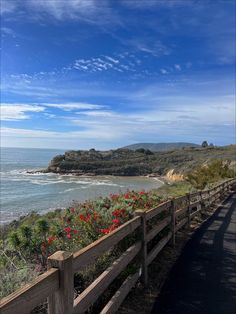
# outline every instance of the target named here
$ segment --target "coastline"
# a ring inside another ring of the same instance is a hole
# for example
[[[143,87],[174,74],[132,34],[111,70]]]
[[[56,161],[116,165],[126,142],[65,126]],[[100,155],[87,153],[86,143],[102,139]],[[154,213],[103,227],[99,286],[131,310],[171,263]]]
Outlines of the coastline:
[[[122,180],[126,181],[126,179],[135,181],[141,180],[141,186],[142,184],[142,180],[149,179],[155,183],[156,182],[158,186],[153,186],[149,189],[144,187],[145,188],[134,189],[136,191],[150,191],[158,189],[166,184],[163,177],[155,176],[122,176],[106,175],[108,176],[92,175],[92,176],[88,173],[79,176],[73,173],[57,173],[50,172],[46,173],[58,176],[73,177],[75,178],[75,182],[77,182],[76,178],[89,179],[95,180],[95,182],[98,181],[98,187],[96,184],[92,185],[95,190],[97,189],[101,191],[103,187],[102,181],[106,181],[110,180],[114,183],[113,179]],[[0,226],[6,226],[18,221],[21,221],[28,217],[35,214],[41,216],[48,215],[46,214],[65,210],[70,207],[84,203],[85,199],[75,199],[72,195],[70,199],[65,206],[59,204],[54,207],[37,208],[36,204],[32,206],[31,210],[29,207],[28,212],[23,213],[23,211],[19,208],[19,215],[17,218],[17,211],[15,216],[7,215],[6,220],[2,219],[0,221]],[[124,187],[120,186],[115,187],[111,186],[111,191],[110,191],[109,182],[107,187],[105,183],[106,194],[94,196],[91,191],[92,196],[87,198],[85,200],[94,201],[97,199],[108,197],[110,193],[124,193],[134,188],[127,187],[124,191]],[[46,174],[40,170],[35,171],[26,171],[28,175],[41,174]],[[84,194],[85,189],[80,191]],[[14,215],[14,210],[10,212]],[[116,187],[117,192],[113,191]],[[127,185],[130,184],[128,180]],[[62,181],[61,177],[59,181]],[[80,189],[77,187],[74,189]],[[88,189],[88,194],[89,192],[89,186]],[[69,195],[70,192],[66,193]],[[85,185],[86,187],[89,185]],[[2,214],[3,216],[3,209]]]

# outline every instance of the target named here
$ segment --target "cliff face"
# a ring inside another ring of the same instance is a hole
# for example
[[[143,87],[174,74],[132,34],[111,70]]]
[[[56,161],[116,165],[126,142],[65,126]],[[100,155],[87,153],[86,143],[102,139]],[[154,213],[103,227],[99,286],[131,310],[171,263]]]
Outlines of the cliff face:
[[[177,179],[183,178],[183,174],[187,172],[197,165],[200,164],[206,163],[213,159],[221,159],[234,161],[235,157],[235,146],[232,145],[226,148],[192,148],[181,150],[177,150],[166,152],[156,152],[154,153],[149,150],[141,149],[136,150],[122,149],[103,151],[97,151],[93,149],[86,151],[79,150],[77,151],[68,151],[63,155],[59,155],[54,157],[45,171],[47,172],[62,173],[64,174],[71,173],[78,175],[106,175],[129,176],[148,175],[152,174],[157,175],[166,175],[171,168],[171,177],[174,173]]]

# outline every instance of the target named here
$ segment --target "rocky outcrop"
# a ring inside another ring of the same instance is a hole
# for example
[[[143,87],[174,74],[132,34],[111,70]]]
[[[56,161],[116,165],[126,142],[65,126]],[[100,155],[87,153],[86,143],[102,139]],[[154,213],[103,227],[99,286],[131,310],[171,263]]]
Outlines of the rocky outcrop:
[[[170,181],[175,182],[183,181],[184,179],[184,175],[179,173],[176,173],[174,169],[171,169],[171,170],[167,172],[165,176],[166,180]]]
[[[182,180],[185,173],[189,171],[197,165],[207,163],[214,159],[235,160],[235,146],[232,145],[227,148],[214,148],[208,149],[196,148],[192,148],[181,150],[176,150],[165,152],[151,152],[150,150],[140,149],[135,150],[123,149],[104,151],[96,151],[94,148],[87,151],[81,150],[73,151],[68,151],[63,155],[54,156],[45,172],[50,172],[66,174],[85,175],[104,175],[127,176],[136,176],[145,175],[160,176],[167,175],[168,179],[175,180]]]

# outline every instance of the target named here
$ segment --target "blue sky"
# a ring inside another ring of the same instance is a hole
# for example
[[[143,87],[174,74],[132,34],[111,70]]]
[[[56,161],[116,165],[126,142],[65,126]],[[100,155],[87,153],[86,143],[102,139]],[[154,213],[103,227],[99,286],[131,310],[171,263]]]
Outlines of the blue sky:
[[[77,149],[109,149],[140,142],[166,142],[185,141],[199,143],[205,140],[221,146],[235,142],[235,23],[235,0],[57,0],[2,0],[1,7],[2,20],[1,25],[2,42],[1,55],[1,138],[2,146]]]

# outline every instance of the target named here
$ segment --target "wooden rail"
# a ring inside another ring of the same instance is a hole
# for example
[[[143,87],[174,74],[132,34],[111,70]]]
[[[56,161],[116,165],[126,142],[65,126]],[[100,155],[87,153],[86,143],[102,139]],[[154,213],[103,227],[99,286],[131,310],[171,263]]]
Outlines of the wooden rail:
[[[183,227],[190,224],[193,217],[215,202],[229,194],[231,188],[235,183],[236,179],[231,179],[211,189],[186,195],[161,204],[155,208],[147,211],[139,210],[135,212],[135,217],[124,224],[109,234],[104,236],[88,246],[73,254],[62,251],[58,251],[48,258],[48,271],[39,276],[33,281],[1,300],[0,307],[1,314],[13,314],[18,313],[25,314],[29,314],[36,305],[48,298],[48,314],[68,314],[85,313],[109,287],[118,276],[123,271],[135,260],[136,270],[134,274],[128,275],[119,288],[102,310],[101,314],[115,313],[127,295],[141,277],[141,281],[144,285],[148,285],[148,266],[158,255],[169,242],[175,245],[175,234]],[[83,291],[74,300],[74,274],[95,263],[96,259],[100,257],[105,253],[113,249],[120,241],[133,234],[135,230],[139,230],[140,239],[136,239],[134,244],[128,248],[104,271]]]

